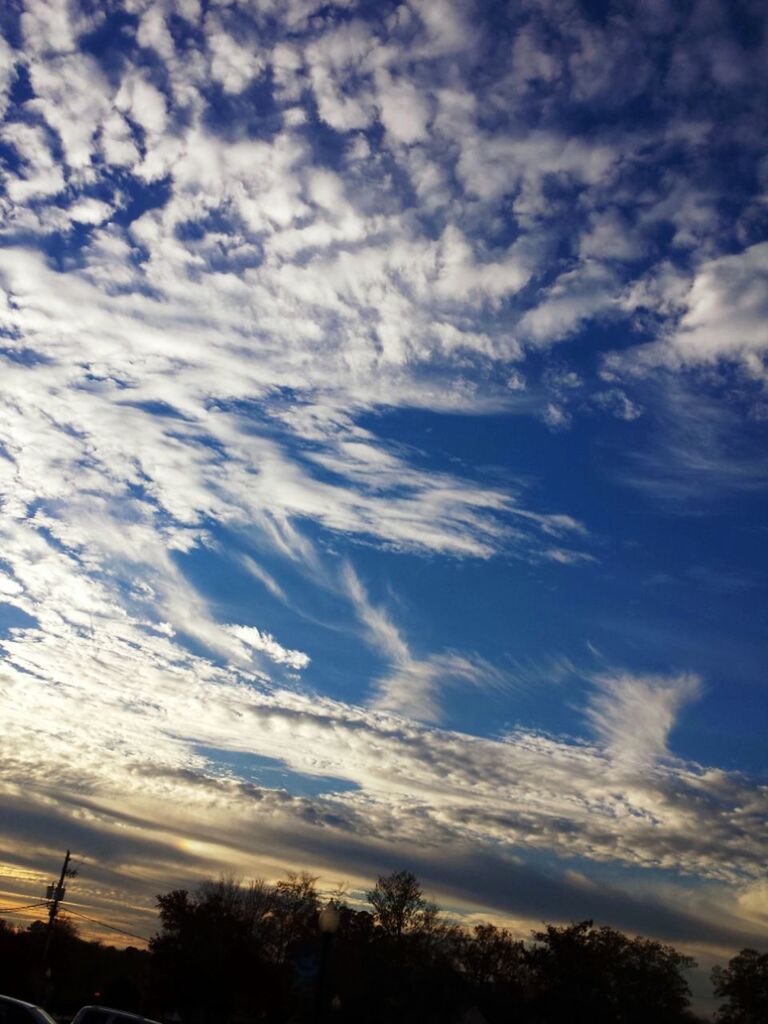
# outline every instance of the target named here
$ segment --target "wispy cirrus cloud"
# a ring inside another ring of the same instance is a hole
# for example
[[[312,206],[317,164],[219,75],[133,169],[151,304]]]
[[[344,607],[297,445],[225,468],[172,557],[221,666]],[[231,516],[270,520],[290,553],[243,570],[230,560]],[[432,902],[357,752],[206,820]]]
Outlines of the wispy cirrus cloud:
[[[639,676],[628,673],[605,673],[595,679],[595,692],[586,713],[589,723],[600,740],[618,762],[649,764],[669,754],[667,742],[679,711],[701,693],[701,679],[693,673],[685,673],[675,676]]]
[[[370,641],[390,662],[391,669],[377,681],[372,706],[383,711],[404,715],[422,721],[439,721],[441,716],[440,699],[445,688],[456,683],[469,684],[476,687],[500,687],[504,685],[504,674],[477,654],[468,655],[453,651],[445,651],[419,658],[414,655],[402,633],[385,610],[372,604],[364,587],[351,565],[346,564],[342,572],[342,581]]]

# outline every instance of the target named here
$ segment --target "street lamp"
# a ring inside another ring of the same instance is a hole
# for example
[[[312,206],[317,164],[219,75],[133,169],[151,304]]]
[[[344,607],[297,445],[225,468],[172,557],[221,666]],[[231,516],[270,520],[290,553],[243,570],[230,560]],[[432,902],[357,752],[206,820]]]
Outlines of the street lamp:
[[[318,926],[321,934],[330,936],[334,935],[338,929],[340,921],[340,913],[338,908],[330,900],[320,912],[318,916]]]
[[[315,1024],[320,1024],[325,1017],[325,998],[326,978],[331,945],[340,923],[340,911],[330,900],[318,915],[318,927],[321,934],[321,953],[317,981],[315,1005]]]

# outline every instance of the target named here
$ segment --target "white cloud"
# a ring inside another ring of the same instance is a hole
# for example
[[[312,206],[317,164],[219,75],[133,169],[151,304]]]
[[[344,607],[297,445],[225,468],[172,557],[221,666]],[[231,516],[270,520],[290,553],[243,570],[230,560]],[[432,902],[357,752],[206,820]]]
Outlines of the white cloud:
[[[71,52],[75,47],[77,28],[75,21],[77,14],[66,0],[29,0],[21,14],[20,23],[26,46],[30,52],[38,53],[47,57],[57,54]]]
[[[409,657],[401,661],[395,660],[391,671],[378,680],[374,699],[371,706],[375,709],[399,715],[422,722],[438,722],[443,719],[442,702],[447,691],[459,684],[488,689],[501,688],[505,681],[502,673],[484,659],[476,655],[467,655],[450,651],[431,655],[422,660]]]
[[[743,888],[739,893],[737,898],[739,906],[747,917],[763,930],[768,926],[768,882],[759,880]]]
[[[242,561],[248,572],[261,582],[274,597],[283,602],[287,602],[287,598],[283,589],[274,577],[269,573],[251,557],[246,555]]]
[[[644,256],[646,249],[646,245],[639,231],[615,210],[609,209],[591,214],[588,230],[582,236],[579,242],[579,254],[582,259],[611,260],[636,260]]]
[[[453,54],[471,52],[477,39],[478,33],[476,25],[472,22],[470,12],[466,5],[446,0],[410,0],[410,8],[415,11],[423,24],[424,37],[416,40],[415,49],[417,54],[423,57],[447,56]]]
[[[635,350],[629,358],[637,360],[639,364],[661,362],[671,365],[710,363],[722,358],[739,360],[768,351],[768,243],[758,243],[739,253],[707,261],[699,268],[684,299],[684,310],[677,326],[667,338],[644,349]]]
[[[100,224],[107,220],[113,212],[110,204],[94,198],[86,198],[80,200],[71,206],[67,211],[69,215],[74,221],[85,224]]]
[[[542,414],[545,423],[553,429],[558,429],[566,427],[571,423],[571,416],[569,412],[560,405],[554,402],[548,402],[545,407]]]
[[[108,115],[103,123],[100,140],[105,159],[112,165],[133,167],[140,160],[140,153],[130,127],[124,116],[115,110]]]
[[[320,117],[330,126],[340,132],[346,132],[366,127],[374,121],[375,113],[372,82],[363,85],[373,69],[367,61],[376,50],[376,41],[362,22],[354,21],[329,31],[308,45],[304,54]],[[347,80],[355,75],[360,77],[355,89],[347,89]]]
[[[115,108],[122,113],[130,116],[132,120],[143,127],[150,137],[159,137],[167,125],[166,96],[140,73],[132,72],[125,76],[114,99]]]
[[[110,109],[110,86],[96,62],[85,54],[78,53],[45,60],[36,60],[28,67],[36,98],[27,101],[28,108],[39,113],[61,138],[66,163],[73,172],[85,173],[91,164],[94,151],[94,139],[98,128]]]
[[[481,262],[477,260],[465,235],[455,226],[449,225],[442,235],[437,253],[438,276],[436,283],[437,294],[445,300],[464,301],[474,296],[483,299],[498,300],[518,292],[528,281],[535,264],[526,246],[512,245],[503,260],[496,262]]]
[[[563,273],[547,291],[538,305],[523,316],[520,323],[520,329],[523,335],[538,345],[551,344],[565,340],[571,335],[589,318],[615,309],[619,291],[618,281],[610,270],[602,263],[589,260]]]
[[[310,659],[308,655],[298,650],[288,650],[276,641],[274,637],[251,626],[231,625],[226,627],[228,632],[254,650],[264,652],[274,663],[286,665],[296,670],[304,669],[309,665]]]
[[[512,49],[515,80],[522,85],[543,81],[549,82],[555,79],[562,73],[561,62],[556,54],[549,49],[546,41],[534,25],[529,23],[523,27],[516,33]]]
[[[680,709],[700,694],[701,682],[700,677],[690,673],[667,677],[657,676],[638,676],[626,673],[602,675],[595,680],[596,691],[591,700],[586,716],[596,734],[617,761],[641,765],[669,755],[667,741]]]
[[[447,684],[500,685],[498,674],[480,659],[451,652],[417,658],[388,613],[372,604],[352,570],[346,571],[346,588],[371,641],[393,666],[379,683],[370,709],[268,684],[237,651],[244,643],[291,669],[304,668],[306,655],[286,649],[256,627],[217,628],[208,610],[164,554],[149,507],[142,521],[122,496],[120,520],[105,517],[92,497],[69,510],[73,522],[64,520],[60,503],[47,502],[57,517],[39,513],[31,520],[3,515],[4,596],[31,616],[35,625],[14,628],[3,641],[2,798],[9,801],[17,779],[25,778],[25,804],[44,822],[57,814],[56,832],[97,860],[120,844],[122,868],[113,868],[112,886],[154,890],[165,872],[214,873],[226,865],[256,871],[252,837],[256,821],[278,864],[311,862],[364,871],[371,850],[407,844],[415,857],[440,846],[538,851],[643,867],[671,868],[729,882],[759,878],[763,865],[761,830],[766,814],[763,795],[739,776],[665,759],[649,774],[648,762],[664,754],[676,711],[698,688],[693,676],[664,680],[617,676],[603,680],[588,713],[602,743],[596,747],[519,731],[497,740],[424,727],[401,713],[430,718]],[[223,771],[200,750],[276,759],[294,773],[342,780],[345,785],[309,802]],[[35,439],[36,421],[27,416],[25,449],[9,467],[22,485],[34,459],[48,460],[49,497],[70,490],[64,435],[49,452]],[[168,624],[169,615],[177,630],[191,633],[231,660],[227,666],[190,652]],[[84,896],[99,906],[101,896],[84,871]],[[171,528],[164,542],[184,546],[184,530]],[[195,846],[204,821],[215,847]],[[98,481],[80,465],[79,492]],[[101,486],[119,487],[118,466]],[[616,785],[615,762],[622,763],[622,785]],[[70,799],[58,799],[65,783]]]
[[[386,130],[395,142],[410,145],[425,139],[430,113],[430,106],[422,91],[418,90],[414,84],[406,80],[396,79],[383,70],[377,78],[377,101],[380,108],[381,120]]]
[[[576,565],[595,561],[595,557],[587,553],[556,547],[546,549],[541,553],[544,558],[557,563],[565,565]]]
[[[455,843],[491,848],[546,850],[569,857],[679,870],[721,880],[758,879],[761,873],[765,799],[741,777],[675,762],[647,771],[647,758],[659,755],[675,708],[696,686],[690,681],[614,680],[609,691],[618,695],[619,712],[597,710],[622,755],[626,752],[621,714],[640,715],[642,742],[633,749],[642,762],[625,758],[621,786],[607,756],[598,748],[519,731],[503,739],[488,739],[423,727],[399,717],[314,696],[262,686],[248,674],[237,677],[183,651],[173,639],[130,618],[111,618],[103,612],[81,626],[45,617],[44,630],[21,630],[4,643],[4,777],[9,783],[24,771],[29,800],[56,792],[64,778],[83,795],[60,813],[77,815],[77,803],[100,808],[94,832],[109,836],[118,794],[121,814],[133,815],[136,838],[159,840],[166,849],[174,836],[194,835],[203,816],[221,848],[220,857],[244,865],[255,819],[272,829],[276,851],[298,842],[322,851],[323,833],[338,851],[352,829],[370,844],[408,842],[414,850]],[[315,803],[311,819],[307,800],[279,796],[234,777],[223,784],[198,751],[202,747],[278,759],[294,772],[343,779],[359,788],[333,792]],[[33,553],[13,545],[14,569],[28,587],[34,579],[21,559]],[[46,581],[57,555],[37,545],[37,560],[46,559]],[[444,667],[461,675],[468,667],[454,657]],[[36,755],[42,744],[47,751],[44,767]]]
[[[342,580],[347,592],[355,607],[358,617],[366,627],[372,640],[381,651],[395,662],[404,663],[411,660],[410,651],[400,632],[383,609],[374,607],[370,602],[367,594],[359,578],[351,566],[348,564],[343,567]]]
[[[163,3],[155,3],[149,2],[141,15],[137,36],[137,41],[141,46],[154,49],[161,56],[168,60],[172,60],[175,55],[175,47],[172,36],[167,24],[166,18],[167,6]]]
[[[9,99],[10,88],[16,74],[15,62],[13,58],[13,52],[4,38],[0,34],[0,118],[4,117]]]
[[[676,370],[713,366],[721,362],[738,363],[749,376],[762,379],[768,343],[766,294],[768,290],[768,243],[758,243],[738,253],[705,260],[690,277],[663,262],[625,291],[620,305],[627,310],[647,312],[664,319],[664,326],[657,330],[657,340],[605,355],[603,373],[605,380],[618,380],[636,375],[650,375],[659,369]]]
[[[542,190],[547,176],[557,175],[593,186],[606,186],[621,154],[613,147],[605,143],[591,143],[582,139],[570,138],[543,131],[531,131],[519,137],[499,133],[485,134],[467,123],[459,138],[461,152],[456,169],[467,192],[486,202],[517,193],[513,208],[520,218],[536,218],[546,213],[551,203]]]
[[[768,480],[768,463],[761,448],[745,450],[742,441],[743,417],[738,407],[733,407],[716,395],[705,395],[679,375],[665,374],[644,391],[655,431],[631,451],[626,468],[619,471],[624,482],[640,489],[668,511],[687,512],[719,506],[725,497],[764,489]]]
[[[5,143],[13,146],[22,163],[18,173],[5,175],[6,187],[10,198],[14,203],[24,204],[30,199],[58,194],[65,188],[65,177],[60,166],[52,155],[47,135],[41,126],[11,121],[3,126],[1,136]]]
[[[247,45],[242,45],[225,29],[220,18],[209,14],[206,20],[206,34],[211,57],[211,77],[221,85],[225,92],[235,94],[242,92],[250,83],[264,72],[267,66],[265,55],[258,51],[258,45],[255,38],[247,39]]]
[[[595,393],[592,400],[595,405],[621,420],[630,422],[639,418],[643,412],[642,407],[634,401],[620,388],[610,388],[604,391]]]

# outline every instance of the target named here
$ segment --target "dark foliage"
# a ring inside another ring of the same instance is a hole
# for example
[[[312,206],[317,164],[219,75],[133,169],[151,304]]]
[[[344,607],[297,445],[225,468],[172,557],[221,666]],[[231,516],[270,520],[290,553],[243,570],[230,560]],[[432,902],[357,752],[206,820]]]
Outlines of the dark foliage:
[[[716,967],[711,974],[717,998],[724,1000],[718,1011],[716,1019],[720,1024],[764,1024],[768,1019],[768,953],[761,954],[752,949],[744,949],[736,956],[730,960],[726,968]]]
[[[82,1005],[93,1002],[116,1005],[130,1011],[139,1010],[146,1001],[150,961],[149,952],[132,947],[121,949],[81,939],[76,928],[65,916],[59,916],[54,927],[48,961],[51,974],[43,976],[41,968],[47,922],[36,921],[26,929],[16,929],[0,919],[0,993],[35,1002],[44,1002],[65,1016],[72,1014]]]
[[[544,929],[523,942],[506,929],[483,923],[468,931],[450,922],[426,899],[417,878],[407,870],[380,877],[368,894],[370,910],[351,907],[338,895],[339,928],[333,936],[318,929],[320,902],[313,876],[294,873],[273,885],[261,881],[245,886],[232,879],[205,882],[193,891],[173,890],[157,897],[160,925],[147,951],[119,950],[82,940],[64,918],[58,922],[51,951],[50,1006],[65,1014],[90,1001],[193,1024],[288,1024],[294,1022],[361,1024],[483,1024],[690,1024],[689,992],[684,973],[694,962],[669,946],[584,922]],[[766,958],[747,950],[714,976],[718,994],[729,1002],[721,1009],[722,1024],[753,1024],[764,1021]],[[0,923],[0,991],[35,999],[45,925],[39,922],[22,932]]]
[[[642,938],[631,939],[608,927],[595,928],[589,920],[578,924],[558,928],[550,926],[534,935],[536,942],[528,954],[534,988],[539,990],[535,1001],[544,1012],[545,1019],[570,1021],[574,1024],[644,1024],[651,1019],[657,1024],[670,1024],[682,1020],[688,1005],[690,992],[682,972],[695,965],[695,961],[678,953],[673,947]]]
[[[373,908],[376,924],[390,937],[399,938],[403,933],[420,929],[431,910],[415,875],[409,871],[401,870],[386,876],[380,876],[374,888],[367,893],[367,899]]]
[[[338,933],[332,938],[320,934],[316,925],[319,902],[312,877],[294,875],[272,887],[262,882],[245,888],[230,881],[204,884],[194,894],[173,891],[158,898],[162,929],[152,941],[154,1001],[167,1012],[174,1008],[194,1024],[218,1021],[322,1021],[421,1024],[478,1019],[492,1024],[562,1022],[598,1024],[633,1024],[652,1020],[661,1024],[680,1024],[691,1019],[687,1012],[689,991],[683,974],[694,962],[668,946],[584,922],[564,927],[548,927],[524,944],[505,929],[483,923],[469,932],[449,922],[426,899],[415,875],[404,870],[380,878],[367,895],[372,913],[341,904]]]

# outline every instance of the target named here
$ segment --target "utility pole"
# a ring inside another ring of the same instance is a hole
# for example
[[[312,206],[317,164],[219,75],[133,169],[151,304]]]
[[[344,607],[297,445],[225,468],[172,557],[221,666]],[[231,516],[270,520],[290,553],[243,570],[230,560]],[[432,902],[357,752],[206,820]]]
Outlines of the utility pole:
[[[68,870],[71,850],[67,849],[58,884],[48,886],[46,897],[49,901],[49,919],[46,932],[42,958],[43,973],[46,969],[53,929],[60,903],[64,899],[66,890],[64,884],[66,876],[72,877],[75,873]]]

